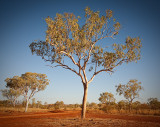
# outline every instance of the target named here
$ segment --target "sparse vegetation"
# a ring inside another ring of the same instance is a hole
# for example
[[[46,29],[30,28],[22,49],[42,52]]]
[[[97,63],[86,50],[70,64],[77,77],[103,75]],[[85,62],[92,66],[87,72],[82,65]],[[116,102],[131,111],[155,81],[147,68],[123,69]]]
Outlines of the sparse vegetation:
[[[158,0],[149,1],[133,1],[121,0],[117,1],[99,0],[86,0],[80,1],[66,0],[50,0],[46,1],[42,0],[24,1],[2,0],[0,5],[1,29],[1,37],[0,56],[1,60],[0,71],[0,127],[94,127],[160,127],[160,95],[158,91],[160,79],[159,80],[160,46],[159,39],[160,5]],[[50,87],[46,88],[49,84],[51,79]],[[76,96],[77,93],[82,96]],[[89,87],[92,87],[91,92]]]
[[[132,103],[132,110],[129,111],[129,105],[127,101],[123,100],[120,101],[116,103],[117,102],[111,102],[108,106],[108,103],[99,103],[99,104],[92,102],[93,103],[88,103],[87,108],[87,112],[94,112],[98,113],[103,112],[110,114],[131,114],[148,115],[156,115],[160,116],[160,103],[157,98],[157,107],[156,109],[150,106],[151,105],[147,102],[145,103],[141,103],[137,101]],[[29,111],[30,112],[41,111],[41,109],[45,111],[56,111],[54,112],[61,111],[68,111],[73,110],[71,111],[81,110],[81,105],[79,104],[64,104],[64,102],[62,101],[58,101],[53,104],[42,104],[41,101],[37,101],[35,104],[34,108],[32,103],[28,105]],[[25,101],[17,103],[17,104],[14,108],[13,105],[9,102],[11,101],[5,100],[1,100],[0,103],[0,107],[1,111],[13,111],[24,112],[25,106]]]
[[[126,85],[119,84],[117,87],[116,85],[117,89],[116,90],[119,95],[123,95],[127,100],[128,101],[129,111],[131,111],[132,107],[133,100],[134,100],[139,97],[139,92],[144,89],[143,88],[141,85],[141,82],[137,82],[139,81],[135,79],[134,80],[130,80]]]
[[[15,107],[16,103],[16,102],[18,98],[21,94],[21,93],[20,89],[16,89],[10,88],[11,89],[7,89],[1,90],[3,97],[7,98],[9,102],[10,101],[11,102],[14,107]]]
[[[98,104],[93,102],[91,103],[87,102],[86,104],[87,108],[87,112],[100,112],[102,111],[106,113],[113,114],[131,114],[152,115],[160,115],[160,103],[158,99],[156,98],[149,98],[147,103],[142,103],[138,101],[133,102],[134,100],[135,99],[139,97],[139,91],[143,89],[141,85],[140,86],[141,83],[136,80],[130,80],[127,85],[120,85],[115,87],[117,87],[116,91],[121,95],[122,93],[127,100],[122,100],[116,103],[115,100],[117,99],[115,99],[113,94],[108,92],[101,93],[99,99],[97,99],[101,102]],[[16,77],[6,79],[7,85],[10,89],[11,90],[1,90],[3,96],[7,97],[8,100],[1,100],[0,103],[1,111],[16,111],[20,112],[24,110],[24,106],[26,112],[26,104],[27,102],[25,98],[21,101],[17,100],[16,99],[21,95],[26,88],[28,88],[27,90],[29,90],[28,85],[23,84],[25,80],[20,80],[18,76],[14,76]],[[58,111],[77,110],[81,110],[82,106],[83,105],[77,104],[66,104],[65,105],[63,101],[58,101],[53,104],[47,104],[47,102],[46,101],[43,105],[40,100],[36,101],[34,97],[31,104],[29,101],[27,105],[28,105],[30,112],[35,111],[42,111],[39,109],[44,109],[44,111]],[[37,82],[39,81],[31,79],[28,77],[28,83],[31,82],[31,84],[35,84],[31,87],[32,93],[30,97],[30,98],[37,92],[44,89],[47,84],[48,84],[47,80],[42,83],[46,83],[44,86],[40,85],[40,81],[38,86],[36,86],[35,82],[39,83]],[[16,105],[14,105],[13,104],[13,100],[15,104],[15,100],[16,100]],[[8,91],[13,90],[12,93]],[[16,94],[15,95],[15,91],[18,91]],[[36,91],[34,90],[39,89]]]
[[[139,91],[143,89],[141,85],[140,86],[141,83],[136,80],[130,80],[127,85],[120,85],[115,87],[117,87],[116,91],[121,95],[122,93],[127,100],[122,100],[116,103],[115,100],[117,99],[115,99],[113,94],[108,92],[101,93],[99,99],[98,99],[101,103],[97,104],[93,102],[91,103],[87,102],[86,104],[87,108],[87,112],[93,112],[97,113],[102,111],[106,113],[113,114],[130,114],[151,115],[160,115],[160,103],[158,99],[156,98],[149,98],[147,103],[142,103],[138,101],[133,102],[133,100],[139,97]],[[21,101],[17,100],[16,99],[23,93],[23,90],[29,89],[28,85],[23,84],[25,80],[20,80],[18,76],[14,76],[16,77],[6,79],[7,85],[10,89],[8,90],[1,90],[2,94],[9,100],[2,100],[0,101],[0,105],[1,111],[7,111],[12,112],[16,111],[21,112],[25,109],[26,112],[26,104],[27,102],[25,98]],[[29,112],[41,111],[42,108],[43,110],[42,111],[52,111],[56,112],[58,111],[77,110],[81,110],[82,106],[83,105],[77,104],[66,104],[65,105],[63,101],[58,101],[53,104],[47,104],[47,102],[46,101],[43,105],[40,100],[36,101],[34,97],[31,104],[28,101]],[[38,81],[36,80],[31,79],[28,77],[28,83],[31,82],[31,85],[34,84],[32,88],[31,86],[32,93],[29,99],[37,92],[44,89],[47,84],[49,83],[47,81],[42,83],[46,83],[44,86],[40,85],[40,81],[38,86],[36,86],[36,81],[38,84]],[[34,90],[39,89],[36,91]]]
[[[40,74],[36,73],[26,72],[26,73],[21,75],[21,77],[17,76],[15,76],[12,78],[8,78],[5,80],[7,84],[6,87],[10,89],[8,90],[1,90],[4,97],[5,95],[13,104],[15,107],[15,102],[18,96],[23,95],[25,100],[26,101],[22,104],[25,104],[25,112],[27,112],[28,107],[30,99],[38,92],[44,90],[49,83],[46,75],[44,74]]]

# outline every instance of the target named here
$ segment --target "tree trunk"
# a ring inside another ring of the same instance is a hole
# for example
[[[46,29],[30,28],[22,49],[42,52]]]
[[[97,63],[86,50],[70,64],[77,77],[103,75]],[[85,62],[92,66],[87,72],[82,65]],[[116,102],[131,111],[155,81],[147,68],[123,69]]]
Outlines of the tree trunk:
[[[27,112],[28,108],[29,100],[27,98],[26,103],[25,112]]]
[[[129,102],[129,114],[131,112],[132,108],[132,102]]]
[[[83,98],[82,107],[81,118],[84,119],[85,119],[86,109],[87,98],[88,90],[88,84],[84,84],[84,94]]]
[[[14,108],[15,106],[15,100],[11,100],[11,102],[13,106]]]
[[[15,105],[16,101],[14,99],[13,103],[13,107],[15,107]]]

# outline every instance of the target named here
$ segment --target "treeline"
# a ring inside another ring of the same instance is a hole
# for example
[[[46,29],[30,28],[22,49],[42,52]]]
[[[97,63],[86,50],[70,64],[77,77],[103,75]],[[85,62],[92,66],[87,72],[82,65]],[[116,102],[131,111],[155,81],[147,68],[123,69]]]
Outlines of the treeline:
[[[103,103],[102,105],[101,101],[99,104],[93,102],[91,103],[87,102],[87,111],[94,110],[96,111],[101,110],[107,113],[128,113],[143,114],[160,115],[160,101],[156,98],[149,98],[146,103],[142,103],[138,101],[133,102],[131,106],[132,110],[130,112],[129,108],[129,104],[126,100],[122,100],[116,103],[117,102]],[[35,101],[35,98],[33,98],[32,101],[32,103],[29,103],[28,107],[31,108],[35,108],[46,109],[54,111],[59,110],[81,110],[82,105],[80,104],[64,104],[64,102],[62,101],[58,101],[53,104],[47,104],[47,102],[46,101],[43,105],[41,101]],[[0,100],[0,107],[13,107],[12,103],[8,100]],[[15,108],[21,108],[26,106],[26,101],[19,102],[19,100],[16,104]]]
[[[36,101],[35,98],[33,98],[31,103],[28,104],[28,108],[38,108],[42,109],[57,110],[62,110],[73,109],[71,110],[81,108],[81,105],[79,104],[64,104],[64,102],[62,101],[58,101],[53,104],[48,104],[46,101],[43,105],[42,102],[43,101]],[[13,106],[12,102],[9,100],[0,100],[0,107],[9,107],[20,108],[24,108],[26,107],[26,103],[25,99],[24,101],[16,101],[15,106]]]
[[[98,104],[99,108],[100,109],[108,113],[115,113],[113,112],[118,113],[116,112],[121,113],[132,113],[141,114],[145,114],[160,115],[160,101],[156,98],[149,98],[146,103],[142,103],[138,101],[133,102],[131,105],[130,105],[128,101],[124,100],[122,100],[116,103],[114,102],[102,104],[103,103]]]
[[[41,101],[37,101],[32,97],[38,92],[44,90],[49,83],[47,78],[45,74],[40,74],[36,73],[26,72],[27,73],[23,74],[19,77],[20,76],[15,76],[12,78],[8,78],[5,80],[6,84],[6,89],[2,90],[1,89],[2,96],[8,99],[6,100],[0,100],[0,107],[10,107],[21,108],[25,107],[25,112],[27,111],[28,107],[31,108],[46,109],[54,111],[59,110],[81,110],[83,106],[81,105],[83,104],[66,104],[65,105],[63,101],[58,101],[52,104],[47,104],[47,102],[46,101],[43,105]],[[109,92],[107,92],[101,93],[99,98],[98,99],[100,103],[98,104],[93,102],[91,103],[87,102],[86,107],[87,105],[87,111],[91,110],[98,111],[103,111],[107,113],[128,113],[145,114],[160,115],[160,101],[156,98],[149,98],[146,103],[142,103],[134,100],[140,97],[139,93],[144,89],[141,85],[141,84],[142,83],[135,79],[131,79],[127,84],[120,84],[116,86],[115,85],[117,94],[124,97],[125,99],[118,102],[116,102],[116,100],[113,94]],[[20,101],[19,97],[23,97],[24,98]]]
[[[26,101],[25,100],[21,101],[17,101],[15,102],[15,106],[13,106],[12,102],[9,100],[0,100],[0,107],[8,107],[21,108],[25,108],[26,106]],[[29,103],[28,106],[30,108],[44,108],[45,110],[45,104],[42,104],[42,101],[37,101],[35,102]]]

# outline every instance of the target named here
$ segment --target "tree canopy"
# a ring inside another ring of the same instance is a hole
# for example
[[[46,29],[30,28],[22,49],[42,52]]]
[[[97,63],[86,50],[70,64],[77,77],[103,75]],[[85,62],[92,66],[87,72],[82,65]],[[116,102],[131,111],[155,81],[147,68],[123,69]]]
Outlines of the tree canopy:
[[[46,35],[46,41],[36,41],[32,42],[29,46],[31,50],[32,54],[36,54],[37,56],[41,56],[44,60],[49,62],[54,65],[51,67],[61,67],[69,70],[73,72],[78,75],[81,79],[82,83],[84,87],[84,93],[82,111],[82,117],[85,118],[86,104],[87,100],[88,84],[91,83],[95,76],[102,72],[113,72],[115,67],[119,66],[123,63],[128,63],[133,61],[137,62],[140,58],[141,40],[139,37],[127,37],[125,43],[122,44],[118,43],[112,43],[106,42],[105,38],[109,38],[114,39],[118,34],[121,27],[120,23],[114,18],[112,10],[107,9],[105,15],[101,15],[99,11],[93,11],[88,7],[85,8],[85,13],[84,17],[85,21],[83,25],[80,25],[79,21],[81,18],[80,16],[76,16],[72,13],[56,14],[56,17],[54,19],[48,16],[46,19],[47,26]],[[85,70],[89,70],[91,72],[89,78],[87,78],[88,71]],[[67,64],[69,59],[73,64]],[[101,46],[103,42],[106,48]]]
[[[160,108],[160,103],[157,98],[149,98],[148,100],[148,104],[150,107],[150,108],[155,110]]]
[[[79,75],[84,83],[88,81],[86,78],[85,73],[81,74],[81,71],[85,70],[87,65],[90,64],[90,70],[94,70],[92,77],[89,82],[91,82],[95,75],[96,75],[103,71],[108,72],[112,72],[115,67],[122,64],[122,63],[127,62],[136,61],[140,59],[140,55],[141,41],[138,37],[134,38],[128,37],[126,39],[125,44],[118,44],[114,43],[110,48],[101,47],[99,41],[105,38],[114,38],[118,33],[121,27],[119,21],[118,23],[114,17],[113,19],[113,14],[111,10],[107,10],[105,16],[101,16],[99,11],[94,12],[87,7],[85,10],[85,17],[86,21],[84,25],[82,26],[79,25],[78,22],[80,20],[80,16],[77,17],[72,13],[57,14],[55,18],[47,17],[46,20],[47,25],[46,36],[46,41],[40,41],[34,42],[30,44],[30,48],[33,54],[36,54],[46,61],[57,64],[56,66],[60,66],[66,69],[68,69]],[[66,57],[70,59],[75,66],[74,67],[70,66],[65,63]],[[105,42],[107,47],[111,45],[107,42]]]
[[[129,103],[130,109],[131,111],[131,105],[134,99],[138,98],[139,96],[139,92],[144,89],[143,88],[141,85],[141,82],[137,82],[139,81],[135,79],[132,80],[131,80],[125,85],[119,84],[117,87],[116,85],[117,89],[116,90],[119,95],[123,95],[128,101]]]
[[[21,77],[17,76],[15,76],[12,78],[8,78],[5,80],[7,84],[6,86],[13,89],[17,90],[18,89],[20,90],[22,95],[25,97],[26,101],[26,107],[25,111],[27,111],[28,105],[28,104],[30,100],[36,93],[45,89],[48,84],[49,86],[49,82],[46,75],[45,74],[41,74],[29,72],[25,72],[27,73],[21,75]]]
[[[17,99],[21,94],[21,93],[20,89],[14,90],[16,89],[9,88],[11,89],[7,89],[1,90],[3,96],[7,98],[12,104],[15,108],[16,101]]]
[[[113,94],[108,92],[107,92],[100,94],[99,101],[103,104],[112,104],[110,103],[115,102],[115,99]]]

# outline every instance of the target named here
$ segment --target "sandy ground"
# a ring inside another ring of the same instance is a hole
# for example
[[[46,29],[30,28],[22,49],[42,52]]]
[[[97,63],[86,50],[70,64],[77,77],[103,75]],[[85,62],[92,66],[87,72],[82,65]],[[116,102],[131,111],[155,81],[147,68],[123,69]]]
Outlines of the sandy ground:
[[[82,121],[80,118],[80,111],[72,111],[56,112],[53,111],[49,112],[29,113],[8,112],[0,112],[0,127],[64,127],[62,126],[69,127],[160,127],[160,117],[158,116],[151,116],[133,115],[113,115],[102,113],[94,113],[90,112],[86,114],[86,119]]]

